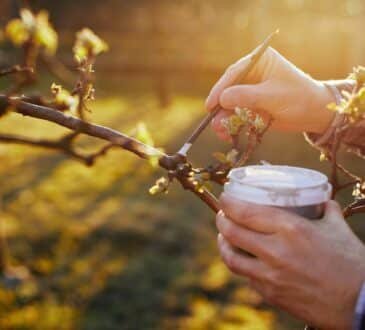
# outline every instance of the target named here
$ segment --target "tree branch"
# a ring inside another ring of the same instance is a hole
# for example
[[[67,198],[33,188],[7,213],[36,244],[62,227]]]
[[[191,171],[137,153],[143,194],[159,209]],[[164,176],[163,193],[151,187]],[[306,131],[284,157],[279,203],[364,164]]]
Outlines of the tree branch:
[[[25,66],[15,65],[13,67],[7,68],[0,70],[0,77],[9,75],[19,73],[25,72],[28,73],[34,73],[33,68]]]
[[[116,145],[109,143],[104,146],[97,151],[88,155],[81,154],[74,149],[72,145],[72,140],[69,135],[66,136],[58,140],[34,139],[26,137],[16,135],[8,134],[0,134],[0,142],[8,144],[19,144],[24,145],[35,146],[44,148],[49,149],[58,150],[84,163],[85,165],[90,166],[94,163],[96,159],[106,154],[108,150]]]
[[[91,136],[111,142],[114,145],[118,146],[131,152],[142,158],[147,159],[151,157],[157,156],[161,157],[166,155],[159,150],[150,146],[146,145],[139,141],[110,128],[90,123],[48,107],[33,104],[22,101],[18,98],[9,98],[4,95],[0,95],[0,103],[14,106],[14,111],[23,115],[44,120],[55,123],[59,125],[67,128],[76,132]]]
[[[72,86],[74,81],[74,75],[71,70],[68,69],[66,65],[64,65],[61,61],[54,57],[46,55],[43,52],[40,57],[40,59],[50,73],[52,74],[59,80],[63,83]]]
[[[143,159],[147,159],[151,157],[158,157],[165,162],[160,160],[160,166],[170,171],[186,160],[182,159],[177,162],[170,162],[171,157],[157,149],[150,146],[146,145],[139,141],[112,129],[102,126],[86,122],[75,117],[67,115],[54,109],[38,105],[25,102],[18,98],[13,97],[9,98],[4,95],[0,95],[0,103],[14,106],[14,111],[23,115],[55,123],[74,131],[74,133],[68,136],[73,136],[81,133],[90,136],[111,142],[106,146],[94,154],[87,156],[80,155],[70,148],[60,147],[59,142],[43,140],[33,140],[20,137],[9,136],[3,135],[3,141],[9,143],[15,139],[18,143],[42,146],[47,148],[60,149],[67,154],[84,162],[91,165],[97,157],[106,153],[112,146],[118,146],[135,154]],[[197,191],[194,185],[189,181],[187,176],[181,175],[176,175],[176,179],[180,182],[185,189],[191,191],[211,208],[215,212],[219,212],[218,200],[208,190]]]
[[[272,39],[279,31],[277,30],[269,35],[256,49],[251,52],[249,62],[246,67],[243,68],[236,78],[232,83],[232,85],[242,83],[247,76],[259,61],[269,46]],[[218,103],[206,116],[201,122],[177,153],[185,157],[193,144],[212,121],[223,108]]]
[[[365,213],[365,199],[361,199],[357,201],[356,201],[348,206],[343,210],[344,217],[346,218],[356,214],[363,213]]]

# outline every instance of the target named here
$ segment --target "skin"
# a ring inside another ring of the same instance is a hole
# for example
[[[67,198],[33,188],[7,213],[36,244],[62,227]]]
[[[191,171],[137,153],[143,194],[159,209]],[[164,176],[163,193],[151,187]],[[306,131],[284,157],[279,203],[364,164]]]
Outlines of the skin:
[[[215,119],[212,124],[213,128],[221,139],[229,139],[221,123],[221,119],[231,114],[235,107],[248,108],[260,113],[264,118],[270,116],[274,118],[273,128],[280,131],[321,133],[328,127],[334,117],[334,112],[327,109],[327,105],[334,101],[334,97],[323,82],[314,79],[300,70],[274,49],[269,48],[248,76],[242,85],[230,86],[249,61],[249,56],[244,57],[228,68],[212,89],[206,101],[206,107],[208,111],[214,108],[218,103],[225,109]]]
[[[322,329],[351,329],[356,301],[362,284],[365,279],[365,246],[353,233],[343,218],[339,205],[331,200],[327,205],[324,218],[314,222],[279,209],[242,202],[223,194],[220,199],[221,211],[217,214],[218,245],[223,261],[232,272],[250,279],[252,285],[268,302],[285,310],[309,324]],[[235,78],[248,62],[249,57],[245,57],[229,67],[213,88],[206,101],[206,107],[209,112],[218,102],[224,109],[213,122],[212,127],[220,138],[229,140],[220,120],[230,114],[235,107],[247,108],[259,112],[265,119],[270,116],[274,119],[273,128],[282,131],[323,133],[332,121],[335,115],[325,106],[334,101],[334,97],[325,85],[302,72],[274,49],[269,48],[242,85],[231,86]],[[330,82],[341,89],[342,81]],[[257,258],[253,258],[242,252],[247,251]],[[349,81],[344,81],[343,85],[349,85]]]
[[[219,232],[218,239],[219,251],[224,262],[233,273],[249,278],[252,286],[263,296],[266,301],[287,311],[296,317],[312,325],[322,329],[351,329],[357,296],[365,277],[365,249],[363,244],[353,233],[344,220],[339,205],[332,200],[327,204],[324,218],[319,221],[312,221],[276,208],[261,206],[240,201],[223,194],[220,200],[222,209],[217,216],[216,221]],[[255,256],[256,259],[241,252],[246,251]]]

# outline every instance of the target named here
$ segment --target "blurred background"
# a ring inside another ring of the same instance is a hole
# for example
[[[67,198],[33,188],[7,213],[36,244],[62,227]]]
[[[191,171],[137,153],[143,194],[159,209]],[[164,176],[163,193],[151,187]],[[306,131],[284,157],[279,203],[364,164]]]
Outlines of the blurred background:
[[[174,185],[167,196],[149,197],[148,190],[160,173],[127,153],[115,149],[90,168],[52,152],[20,146],[0,145],[1,230],[8,240],[2,243],[1,272],[10,269],[25,280],[17,282],[2,275],[0,287],[0,329],[199,329],[290,330],[304,328],[301,322],[266,304],[259,295],[247,286],[245,280],[232,275],[225,269],[218,256],[213,213],[193,196]],[[68,67],[73,68],[72,49],[75,33],[87,25],[110,44],[110,51],[97,61],[97,99],[91,106],[90,120],[130,133],[138,122],[144,121],[152,133],[157,145],[174,152],[204,114],[204,100],[211,87],[228,65],[253,49],[271,32],[280,27],[281,32],[272,45],[302,69],[319,79],[345,78],[354,65],[365,64],[365,3],[361,0],[269,0],[181,1],[165,0],[103,1],[83,0],[43,1],[28,1],[34,9],[46,8],[60,36],[60,48],[56,56]],[[328,165],[319,162],[319,155],[306,144],[302,136],[270,132],[251,163],[265,160],[275,164],[285,164],[313,168],[329,173]],[[0,121],[0,132],[13,132],[38,137],[55,137],[64,134],[64,130],[53,125],[11,114]],[[206,132],[196,145],[192,155],[195,164],[206,164],[212,161],[211,152],[228,150],[229,146],[220,143],[211,132]],[[9,19],[16,16],[20,6],[18,1],[0,0],[0,23],[3,27]],[[19,53],[4,42],[0,47],[0,67],[18,62]],[[342,162],[357,173],[364,176],[364,164],[352,156],[343,153]],[[349,222],[361,239],[365,239],[364,217],[353,217]],[[37,88],[49,94],[49,86],[54,79],[44,73]],[[85,138],[79,142],[84,149],[95,149],[95,142]],[[344,204],[351,199],[351,190],[342,194],[339,199]],[[6,88],[7,81],[1,81],[0,89]]]

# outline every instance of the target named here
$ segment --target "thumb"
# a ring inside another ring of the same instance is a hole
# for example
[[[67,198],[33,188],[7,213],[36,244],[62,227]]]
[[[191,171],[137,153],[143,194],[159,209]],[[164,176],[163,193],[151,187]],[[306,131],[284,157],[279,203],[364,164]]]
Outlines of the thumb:
[[[338,221],[345,222],[344,219],[342,211],[340,206],[336,201],[332,200],[328,202],[327,201],[324,218],[331,222],[335,221],[337,222]]]
[[[267,82],[251,85],[239,85],[227,88],[222,93],[219,100],[221,106],[225,109],[235,109],[235,107],[248,108],[252,110],[269,110],[269,103],[271,98],[271,94],[269,86]]]

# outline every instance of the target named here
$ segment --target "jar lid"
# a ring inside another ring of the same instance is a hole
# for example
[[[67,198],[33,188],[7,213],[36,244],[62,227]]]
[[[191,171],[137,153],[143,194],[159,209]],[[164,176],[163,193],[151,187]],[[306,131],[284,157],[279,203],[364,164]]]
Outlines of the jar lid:
[[[225,185],[225,192],[234,196],[235,198],[254,203],[275,206],[285,207],[315,205],[326,202],[331,198],[332,186],[329,184],[328,179],[324,174],[316,171],[304,168],[287,166],[265,165],[257,165],[238,168],[232,170],[229,175],[229,181]]]

